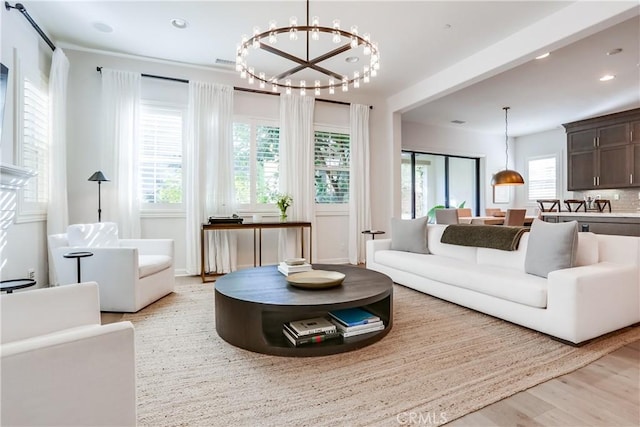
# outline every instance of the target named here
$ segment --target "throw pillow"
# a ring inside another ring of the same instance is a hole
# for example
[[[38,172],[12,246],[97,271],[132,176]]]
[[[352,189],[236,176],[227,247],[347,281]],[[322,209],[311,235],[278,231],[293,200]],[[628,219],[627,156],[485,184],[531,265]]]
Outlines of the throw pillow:
[[[551,271],[572,267],[576,265],[578,241],[578,225],[577,221],[566,222],[562,223],[549,223],[535,218],[532,224],[525,259],[525,272],[542,277],[546,278]]]
[[[103,223],[85,224],[78,224],[70,225],[67,230],[67,235],[69,246],[76,247],[119,247],[118,236],[118,229],[116,223],[108,222]]]
[[[428,217],[416,218],[418,219],[407,220],[391,218],[391,249],[394,250],[418,253],[426,254],[430,253],[427,246],[427,225]]]

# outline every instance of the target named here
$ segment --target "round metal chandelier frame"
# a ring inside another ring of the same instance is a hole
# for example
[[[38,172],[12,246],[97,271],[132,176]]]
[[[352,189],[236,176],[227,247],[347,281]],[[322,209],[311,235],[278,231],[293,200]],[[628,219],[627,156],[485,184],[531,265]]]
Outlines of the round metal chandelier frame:
[[[314,25],[308,25],[309,4],[307,0],[307,25],[299,26],[293,23],[287,27],[274,27],[273,23],[269,29],[263,32],[254,31],[254,35],[249,38],[244,37],[236,52],[236,70],[240,72],[241,78],[247,78],[249,83],[259,82],[260,86],[271,85],[272,92],[277,92],[282,87],[289,93],[291,89],[301,90],[301,94],[305,94],[306,90],[314,90],[317,95],[320,89],[329,89],[330,93],[341,87],[343,91],[347,91],[349,84],[358,89],[360,82],[368,83],[372,77],[376,76],[380,66],[380,54],[376,43],[370,41],[367,36],[363,37],[355,31],[348,31],[341,29],[337,26],[331,27],[316,25],[318,18],[314,17]],[[292,68],[274,76],[269,77],[265,74],[248,65],[247,60],[250,50],[258,48],[291,61],[298,64]],[[364,45],[364,54],[370,58],[369,62],[358,71],[354,71],[352,76],[344,75],[321,66],[321,62],[340,54],[359,47]],[[296,41],[298,32],[306,33],[306,58],[299,57],[274,47],[272,42],[277,35],[285,33],[294,34]],[[312,59],[309,58],[309,43],[320,33],[332,34],[334,38],[344,36],[347,40],[346,44]],[[293,83],[289,76],[308,68],[328,76],[329,81],[314,79],[308,82],[300,78],[299,83]]]

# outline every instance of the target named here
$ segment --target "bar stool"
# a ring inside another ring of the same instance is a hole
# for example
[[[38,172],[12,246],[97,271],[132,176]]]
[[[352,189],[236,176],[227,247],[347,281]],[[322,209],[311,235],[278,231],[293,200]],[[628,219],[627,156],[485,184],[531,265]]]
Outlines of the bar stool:
[[[581,207],[586,213],[587,211],[586,203],[584,200],[574,199],[566,199],[568,200],[564,200],[564,202],[569,212],[578,212]]]
[[[556,208],[559,213],[561,210],[560,200],[558,199],[543,199],[541,200],[537,200],[541,212],[556,212]],[[547,204],[550,204],[550,206],[546,207]]]
[[[606,206],[607,208],[608,206],[608,211],[610,214],[611,210],[611,205],[610,200],[606,199],[595,199],[594,201],[599,212],[603,212]]]

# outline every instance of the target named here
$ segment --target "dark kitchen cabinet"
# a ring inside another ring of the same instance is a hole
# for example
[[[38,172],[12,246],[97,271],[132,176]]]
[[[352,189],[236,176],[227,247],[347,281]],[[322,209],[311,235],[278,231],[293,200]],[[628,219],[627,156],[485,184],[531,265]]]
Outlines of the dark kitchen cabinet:
[[[632,187],[640,187],[640,108],[627,111],[566,124],[563,125],[567,131],[568,191],[598,189],[608,189]]]

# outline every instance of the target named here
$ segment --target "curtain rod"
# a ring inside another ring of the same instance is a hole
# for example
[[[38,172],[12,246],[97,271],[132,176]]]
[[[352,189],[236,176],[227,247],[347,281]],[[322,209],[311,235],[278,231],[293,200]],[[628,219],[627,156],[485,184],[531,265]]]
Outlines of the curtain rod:
[[[171,77],[148,74],[141,74],[142,77],[153,78],[157,79],[177,82],[182,83],[189,83],[189,80]],[[276,93],[272,92],[253,89],[238,87],[233,86],[233,89],[237,91],[269,95],[276,96],[280,96],[280,93]],[[315,98],[316,101],[341,105],[350,105],[350,103],[341,101],[323,99],[319,98]],[[102,68],[101,66],[96,67],[96,71],[101,72]],[[370,109],[373,109],[373,106],[369,106]]]
[[[29,14],[23,4],[17,2],[15,6],[11,6],[8,1],[5,1],[5,7],[8,12],[12,9],[16,9],[22,13],[22,14],[28,21],[41,37],[48,45],[54,52],[57,48],[53,43],[42,30]]]

